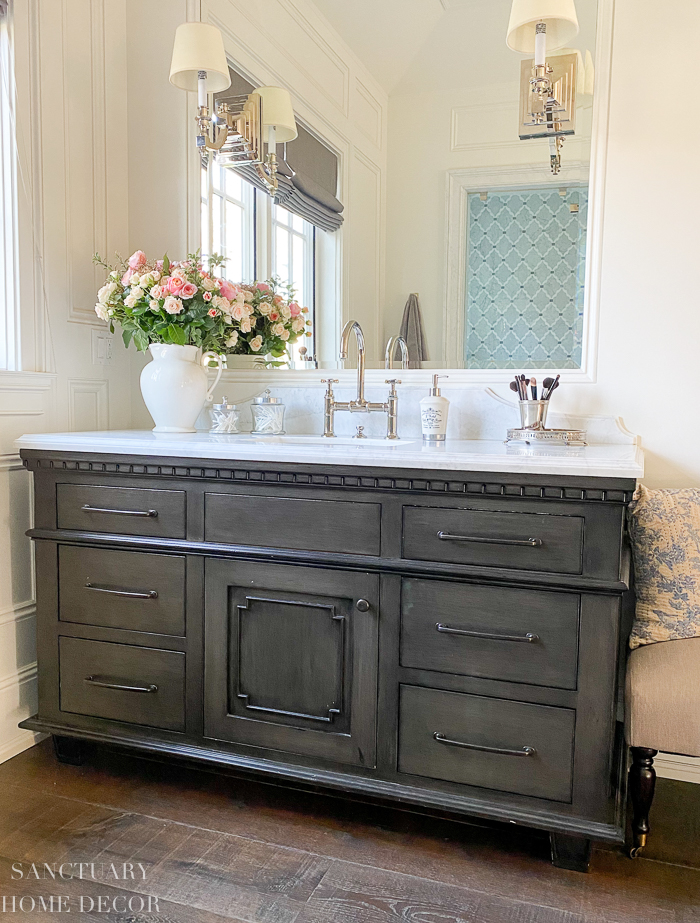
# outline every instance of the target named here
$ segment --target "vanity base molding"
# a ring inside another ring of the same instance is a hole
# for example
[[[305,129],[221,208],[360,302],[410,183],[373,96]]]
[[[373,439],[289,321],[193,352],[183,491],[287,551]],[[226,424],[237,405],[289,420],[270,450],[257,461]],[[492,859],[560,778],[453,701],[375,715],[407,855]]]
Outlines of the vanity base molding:
[[[636,483],[631,479],[361,468],[344,466],[102,456],[25,450],[21,457],[35,476],[35,520],[39,685],[39,713],[21,726],[53,734],[59,760],[76,761],[81,739],[227,767],[246,774],[461,817],[474,815],[550,831],[554,865],[585,870],[592,840],[623,842],[625,751],[621,725],[625,645],[631,612],[630,567],[623,515]]]
[[[83,742],[100,744],[181,759],[184,763],[215,765],[250,777],[289,783],[305,790],[326,789],[401,807],[411,810],[429,808],[442,817],[480,817],[564,835],[575,841],[590,840],[611,843],[624,843],[624,829],[618,825],[591,822],[547,811],[538,813],[509,808],[482,798],[461,798],[373,779],[349,776],[344,773],[245,756],[223,748],[213,740],[202,746],[175,743],[156,734],[141,738],[125,734],[123,728],[101,731],[51,723],[34,716],[19,723],[20,728],[53,735],[55,755],[59,761],[72,765],[83,765]]]

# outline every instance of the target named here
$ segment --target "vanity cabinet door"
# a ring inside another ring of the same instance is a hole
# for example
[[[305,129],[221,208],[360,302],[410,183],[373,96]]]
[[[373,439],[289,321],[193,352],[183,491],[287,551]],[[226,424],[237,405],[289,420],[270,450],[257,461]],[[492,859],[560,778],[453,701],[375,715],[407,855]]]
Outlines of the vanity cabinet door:
[[[375,766],[377,668],[379,596],[377,575],[316,568],[210,559],[206,561],[205,646],[205,737],[367,767]]]

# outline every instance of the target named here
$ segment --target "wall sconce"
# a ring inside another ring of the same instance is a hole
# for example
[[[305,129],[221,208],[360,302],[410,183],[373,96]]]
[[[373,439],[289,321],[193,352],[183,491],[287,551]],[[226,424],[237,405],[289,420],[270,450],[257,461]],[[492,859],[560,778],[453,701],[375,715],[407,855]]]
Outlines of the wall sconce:
[[[230,86],[231,81],[221,32],[213,26],[205,23],[193,22],[180,25],[176,31],[170,73],[170,83],[179,88],[198,93],[197,126],[197,145],[205,164],[211,151],[218,161],[226,165],[247,164],[254,168],[270,194],[274,195],[278,188],[276,144],[289,142],[298,136],[290,94],[280,87],[261,87],[248,95],[221,98],[217,101],[215,114],[211,113],[208,104],[208,92],[220,93]]]
[[[523,60],[521,67],[519,134],[521,140],[533,138],[548,138],[550,146],[550,163],[553,174],[558,174],[561,167],[561,149],[565,135],[574,135],[579,56],[577,52],[557,55],[549,64],[546,58],[547,53],[566,46],[578,33],[579,29],[574,0],[513,0],[506,41],[509,48],[518,52],[534,55],[534,60]]]

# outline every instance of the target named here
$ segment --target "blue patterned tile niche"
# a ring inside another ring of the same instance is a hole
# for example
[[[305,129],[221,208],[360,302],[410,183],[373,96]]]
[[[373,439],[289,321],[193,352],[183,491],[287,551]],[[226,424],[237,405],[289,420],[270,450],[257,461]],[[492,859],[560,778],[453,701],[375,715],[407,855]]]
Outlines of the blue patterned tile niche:
[[[485,202],[478,193],[468,195],[467,290],[465,350],[466,368],[497,369],[579,368],[581,364],[588,191],[586,186],[567,187],[563,196],[559,187],[538,188],[489,192]]]

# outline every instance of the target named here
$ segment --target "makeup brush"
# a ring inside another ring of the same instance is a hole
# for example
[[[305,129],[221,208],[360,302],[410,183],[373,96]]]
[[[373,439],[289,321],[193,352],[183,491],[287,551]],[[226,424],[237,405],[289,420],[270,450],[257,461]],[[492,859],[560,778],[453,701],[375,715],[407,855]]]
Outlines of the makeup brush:
[[[560,375],[557,375],[555,379],[549,379],[549,384],[547,387],[547,380],[545,380],[545,384],[547,388],[546,394],[543,394],[543,400],[549,400],[552,393],[558,386]]]
[[[544,378],[543,384],[542,399],[546,401],[546,393],[549,388],[553,385],[554,379],[550,377]]]
[[[530,378],[530,383],[532,398],[532,400],[537,400],[537,382],[535,377]]]
[[[520,390],[516,381],[511,381],[509,385],[510,389],[514,392],[520,397]]]

